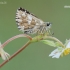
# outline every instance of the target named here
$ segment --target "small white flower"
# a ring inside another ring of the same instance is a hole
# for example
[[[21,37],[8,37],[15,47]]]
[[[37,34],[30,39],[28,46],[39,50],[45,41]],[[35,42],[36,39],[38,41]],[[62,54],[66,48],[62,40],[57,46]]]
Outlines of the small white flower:
[[[65,48],[59,47],[50,53],[52,54],[48,55],[51,56],[53,58],[59,58],[62,54],[66,55],[70,53],[70,40],[68,40],[68,43],[67,43]]]
[[[7,60],[10,56],[7,52],[5,52],[1,46],[1,41],[0,43],[0,56],[1,56],[3,60]]]

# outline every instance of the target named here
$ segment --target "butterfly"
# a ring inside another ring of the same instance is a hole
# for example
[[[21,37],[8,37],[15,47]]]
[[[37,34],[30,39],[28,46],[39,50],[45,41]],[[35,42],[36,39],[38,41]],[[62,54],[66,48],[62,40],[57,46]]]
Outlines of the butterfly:
[[[42,20],[38,18],[33,14],[31,13],[27,10],[20,7],[21,8],[17,9],[16,16],[16,24],[18,25],[18,29],[26,34],[37,34],[35,33],[40,34],[45,34],[51,27],[51,23],[49,22],[45,22]]]

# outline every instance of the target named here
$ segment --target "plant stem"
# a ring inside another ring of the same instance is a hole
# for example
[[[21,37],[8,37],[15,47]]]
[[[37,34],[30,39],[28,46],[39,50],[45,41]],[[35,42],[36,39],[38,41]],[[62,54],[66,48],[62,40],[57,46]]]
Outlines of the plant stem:
[[[20,34],[15,36],[14,36],[6,41],[6,42],[3,43],[1,47],[4,48],[8,43],[17,38],[21,37],[25,37],[30,39],[31,41],[32,39],[33,38],[28,35],[24,34]]]
[[[19,34],[21,35],[17,35],[9,39],[4,43],[3,43],[1,47],[3,48],[5,46],[10,42],[15,39],[21,37],[26,37],[30,39],[25,45],[16,52],[7,60],[5,60],[1,65],[0,63],[0,68],[4,65],[10,60],[20,53],[20,52],[26,48],[29,44],[33,42],[37,42],[41,40],[50,39],[57,41],[61,46],[61,47],[65,48],[64,44],[59,40],[57,38],[50,36],[42,36],[42,35],[34,37],[35,38],[31,38],[29,35],[23,34]]]
[[[37,37],[32,38],[31,42],[37,42],[41,40],[50,39],[57,41],[60,45],[61,47],[65,48],[64,44],[62,42],[56,38],[51,36],[45,36],[47,35],[42,36],[44,35],[38,35],[40,36],[35,36]]]
[[[28,46],[31,42],[29,40],[25,45],[16,52],[7,60],[5,60],[1,65],[0,63],[0,68],[6,64],[8,61],[9,63],[9,59],[10,60],[16,56],[17,55]]]
[[[44,39],[47,38],[47,39],[51,39],[57,41],[61,46],[61,47],[65,48],[64,44],[58,39],[54,37],[50,36],[45,36],[47,37],[44,37]]]
[[[3,43],[1,47],[3,48],[10,42],[15,39],[20,37],[24,37],[29,38],[29,42],[28,42],[20,49],[15,53],[7,60],[5,61],[1,64],[0,63],[0,67],[1,67],[5,64],[10,60],[13,58],[19,53],[27,47],[31,42],[30,42],[32,39],[33,38],[28,35],[24,34],[20,34],[15,36],[14,36],[6,41],[6,42]]]

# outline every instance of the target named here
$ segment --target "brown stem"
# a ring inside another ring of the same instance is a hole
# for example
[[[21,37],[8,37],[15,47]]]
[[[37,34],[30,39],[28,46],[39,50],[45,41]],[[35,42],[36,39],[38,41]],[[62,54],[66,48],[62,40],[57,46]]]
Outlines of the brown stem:
[[[32,39],[33,38],[28,35],[24,34],[20,34],[18,35],[17,35],[9,39],[5,42],[3,43],[1,47],[4,48],[8,43],[17,38],[22,37],[26,37],[30,39],[31,41]],[[20,49],[9,58],[10,61],[13,57],[14,57],[24,49],[30,44],[30,41],[26,44]],[[9,61],[8,60],[4,61],[1,65],[0,63],[0,67],[1,67]]]
[[[25,34],[22,34],[15,36],[6,41],[3,45],[2,43],[2,47],[6,46],[6,44],[7,44],[11,41],[17,38],[22,37],[26,37],[30,39],[31,41],[28,42],[21,48],[10,57],[9,60],[4,61],[1,65],[0,63],[0,68],[4,65],[10,60],[16,56],[17,55],[28,46],[31,42],[35,42],[39,40],[42,40],[47,38],[48,39],[52,39],[58,42],[59,42],[62,47],[65,47],[62,42],[57,39],[57,38],[49,36],[41,37],[42,36],[38,37],[34,37],[33,39],[29,36]]]
[[[16,52],[7,60],[5,60],[1,65],[0,63],[0,68],[6,64],[8,61],[9,63],[9,59],[10,60],[16,56],[17,55],[28,46],[31,42],[29,40],[25,45]]]
[[[30,39],[31,41],[32,39],[33,38],[28,35],[24,34],[20,34],[18,35],[17,35],[9,39],[5,42],[2,44],[2,48],[4,48],[8,43],[17,38],[22,37],[26,37]]]

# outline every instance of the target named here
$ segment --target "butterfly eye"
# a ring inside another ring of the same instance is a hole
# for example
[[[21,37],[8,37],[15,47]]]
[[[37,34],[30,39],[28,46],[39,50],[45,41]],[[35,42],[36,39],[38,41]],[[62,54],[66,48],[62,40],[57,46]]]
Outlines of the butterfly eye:
[[[50,26],[52,24],[49,22],[48,21],[47,26]]]

